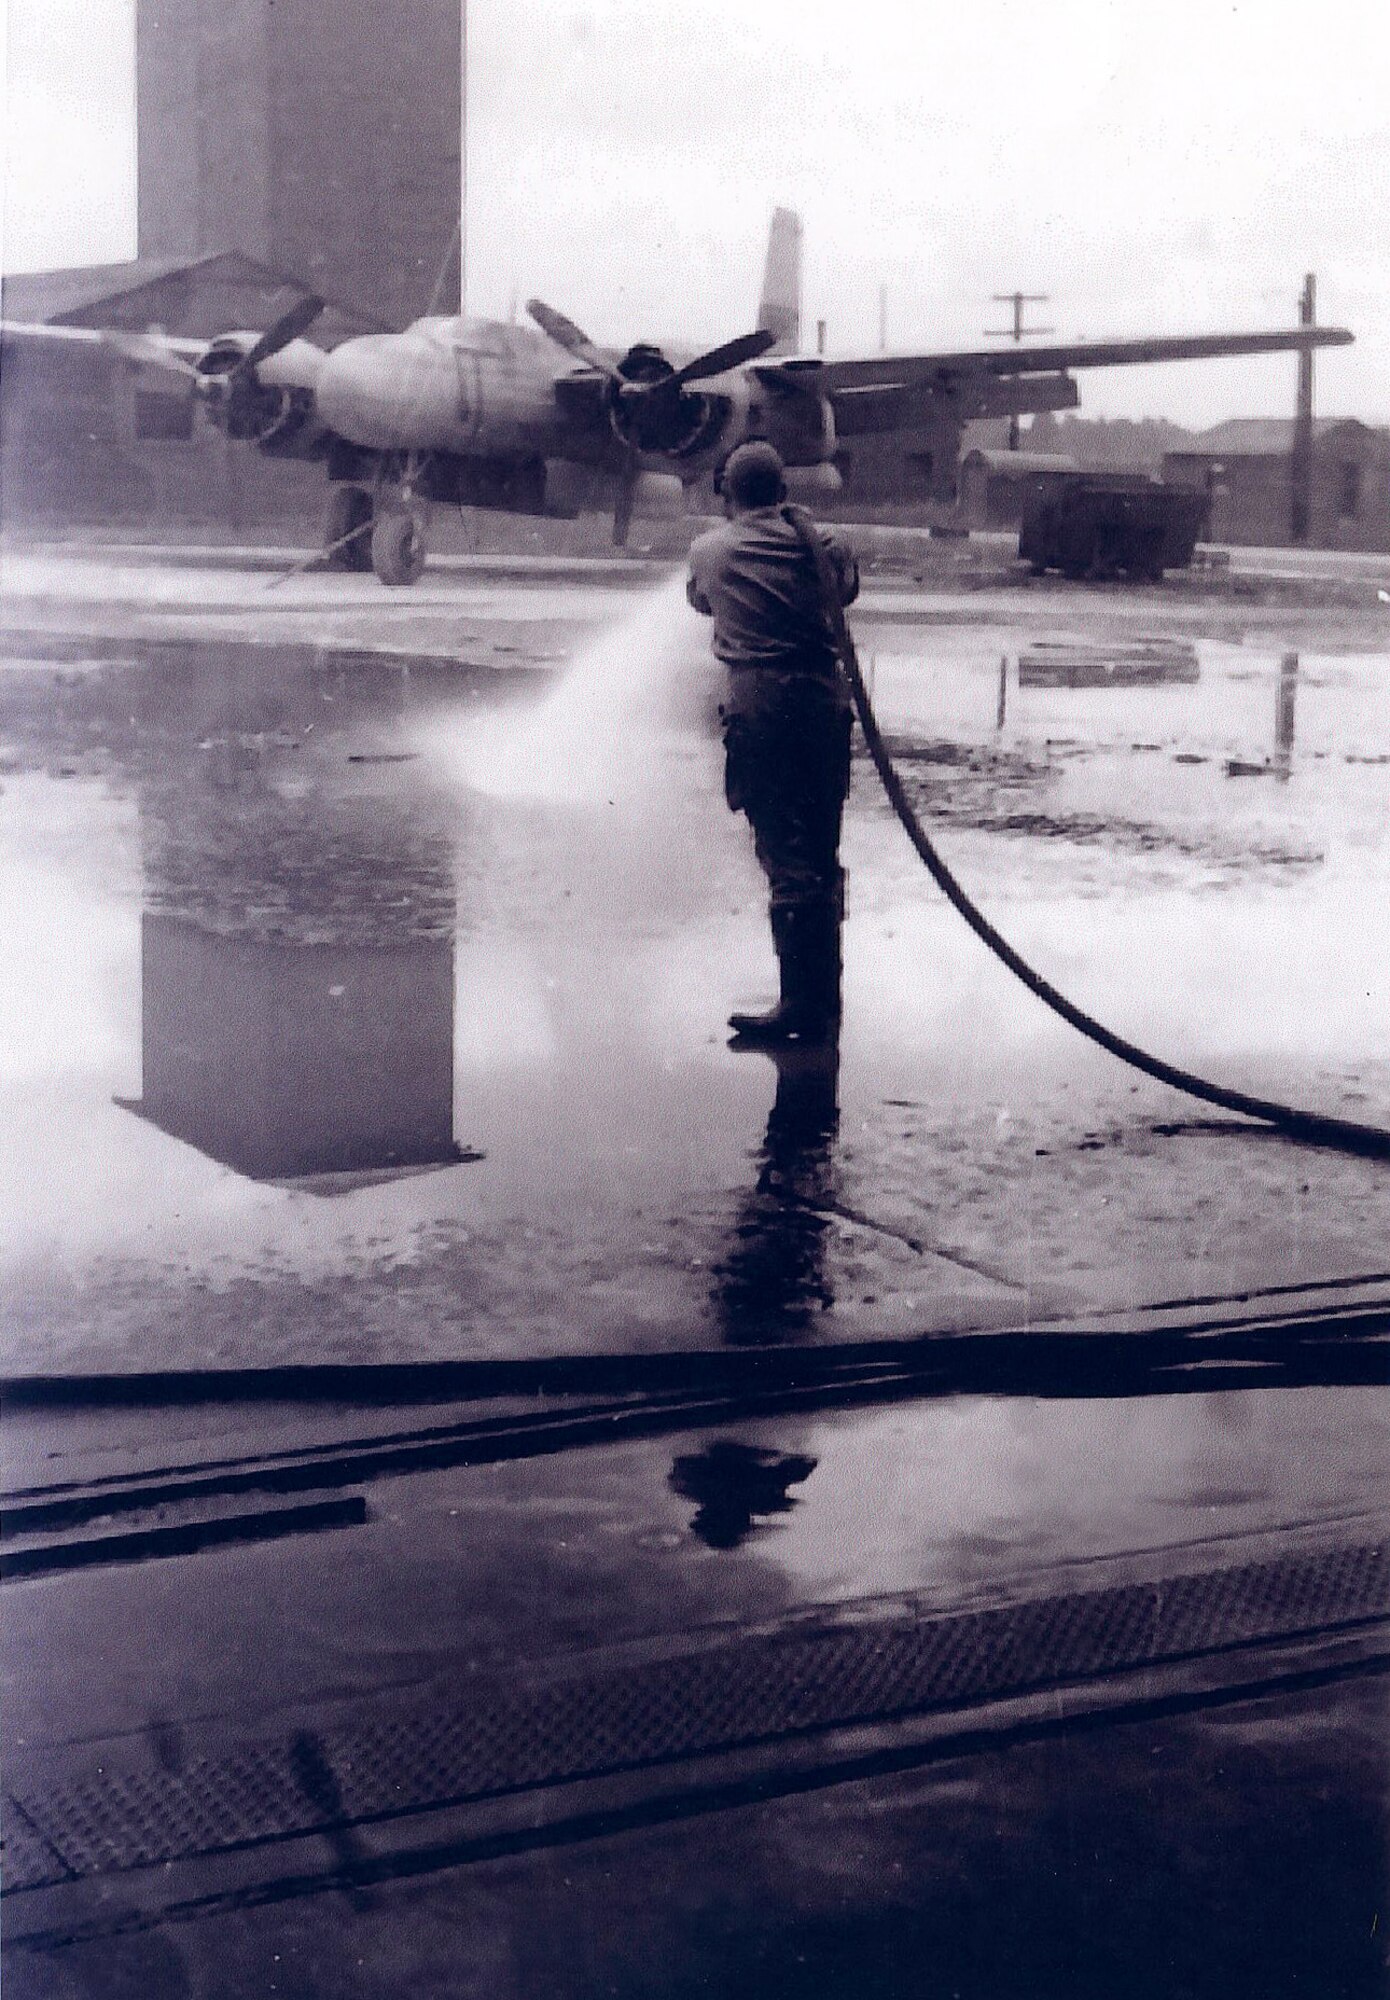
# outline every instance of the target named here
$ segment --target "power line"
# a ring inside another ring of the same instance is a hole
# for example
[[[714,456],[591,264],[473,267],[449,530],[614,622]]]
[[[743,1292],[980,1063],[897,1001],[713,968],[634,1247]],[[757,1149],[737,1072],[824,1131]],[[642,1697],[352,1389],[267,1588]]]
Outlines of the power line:
[[[1012,325],[1004,329],[984,329],[985,337],[1009,339],[1019,345],[1025,338],[1054,333],[1056,328],[1024,325],[1024,308],[1029,303],[1050,303],[1050,295],[1030,294],[1016,291],[1011,293],[992,295],[993,301],[1012,305]],[[1019,416],[1016,412],[1011,414],[1009,422],[1009,450],[1019,450],[1020,439]]]

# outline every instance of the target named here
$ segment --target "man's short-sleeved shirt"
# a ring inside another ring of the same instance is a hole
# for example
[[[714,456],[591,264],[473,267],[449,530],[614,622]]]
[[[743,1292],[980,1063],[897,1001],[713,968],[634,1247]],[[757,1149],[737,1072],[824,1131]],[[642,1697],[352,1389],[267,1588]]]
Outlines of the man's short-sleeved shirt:
[[[768,669],[837,682],[840,678],[835,650],[822,607],[819,575],[795,528],[778,507],[746,512],[698,538],[691,547],[687,594],[693,608],[713,618],[712,650],[736,678],[745,669]],[[842,603],[852,602],[858,590],[858,571],[852,555],[822,529],[817,528],[840,584]]]

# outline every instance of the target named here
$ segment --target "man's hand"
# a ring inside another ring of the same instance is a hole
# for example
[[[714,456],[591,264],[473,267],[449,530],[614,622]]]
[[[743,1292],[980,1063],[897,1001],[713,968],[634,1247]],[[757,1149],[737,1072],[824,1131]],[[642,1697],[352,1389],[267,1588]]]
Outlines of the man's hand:
[[[852,553],[835,540],[827,538],[829,552],[838,580],[841,605],[851,605],[858,596],[860,587],[860,575],[857,561]]]

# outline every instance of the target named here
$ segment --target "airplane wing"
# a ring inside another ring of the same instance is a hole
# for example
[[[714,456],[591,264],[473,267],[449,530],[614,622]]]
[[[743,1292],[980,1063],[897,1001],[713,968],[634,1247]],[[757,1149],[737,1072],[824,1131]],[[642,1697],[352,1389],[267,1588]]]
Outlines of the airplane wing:
[[[1294,329],[1256,333],[1159,337],[1059,345],[1011,345],[989,350],[944,352],[907,356],[878,355],[870,358],[820,361],[815,378],[818,387],[833,397],[845,391],[926,388],[950,378],[973,375],[1001,377],[1085,368],[1226,357],[1351,344],[1353,334],[1337,327],[1302,327]],[[799,371],[809,365],[801,358],[790,365]],[[769,371],[785,365],[774,362],[764,364]]]
[[[188,373],[210,344],[206,340],[117,329],[100,329],[52,324],[3,321],[0,325],[0,342],[21,341],[50,344],[61,343],[103,347],[129,360],[167,368],[176,373]]]
[[[238,350],[245,355],[268,337],[248,331],[211,339],[114,328],[89,328],[46,323],[0,321],[0,345],[16,342],[96,346],[133,363],[162,369],[186,379],[203,377],[205,371],[197,365],[213,353],[219,356],[211,371],[218,374],[235,365]],[[312,389],[326,356],[324,350],[297,336],[255,362],[257,379],[276,387]]]

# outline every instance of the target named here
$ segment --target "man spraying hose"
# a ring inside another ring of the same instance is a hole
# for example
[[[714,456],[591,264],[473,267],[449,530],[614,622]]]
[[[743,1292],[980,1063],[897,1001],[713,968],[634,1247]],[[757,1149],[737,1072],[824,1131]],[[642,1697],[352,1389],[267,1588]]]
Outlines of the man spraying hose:
[[[692,544],[687,594],[692,607],[714,620],[712,650],[728,671],[722,714],[725,749],[725,791],[730,810],[745,812],[769,887],[770,925],[780,973],[780,999],[767,1013],[730,1015],[736,1043],[754,1047],[825,1043],[839,1031],[843,878],[837,853],[850,769],[851,700],[824,603],[821,574],[805,536],[818,533],[842,604],[853,602],[860,582],[853,556],[824,531],[794,517],[787,506],[783,464],[773,446],[757,440],[736,448],[724,466],[720,486],[728,521]]]

